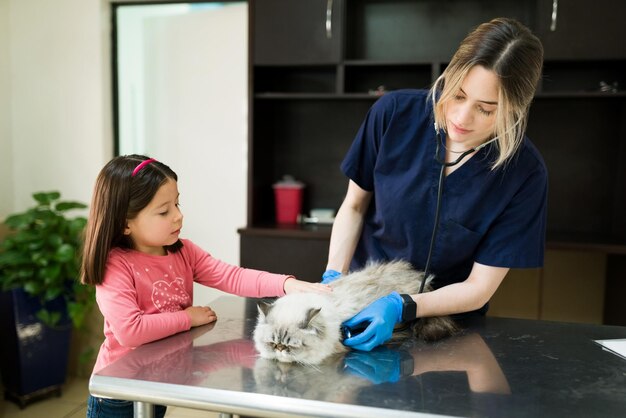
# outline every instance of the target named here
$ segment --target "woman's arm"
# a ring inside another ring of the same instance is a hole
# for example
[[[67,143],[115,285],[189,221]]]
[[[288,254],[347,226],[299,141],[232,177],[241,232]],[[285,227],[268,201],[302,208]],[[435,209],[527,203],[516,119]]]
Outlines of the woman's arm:
[[[469,277],[464,282],[448,285],[431,292],[410,295],[416,302],[417,308],[416,313],[418,317],[438,316],[473,311],[483,306],[495,292],[497,288],[507,273],[509,269],[482,265],[475,262]],[[358,350],[369,351],[390,339],[395,324],[402,321],[403,300],[397,292],[392,293],[375,301],[349,320],[344,322],[344,325],[350,328],[362,323],[370,323],[364,331],[343,341],[344,345],[351,347]]]
[[[496,267],[484,265],[474,262],[473,267],[468,278],[465,281],[448,285],[431,292],[411,295],[416,302],[417,306],[417,317],[425,317],[446,315],[450,314],[468,312],[478,309],[488,302],[493,295],[508,272],[509,268]]]
[[[347,272],[362,230],[364,216],[372,197],[372,192],[368,192],[357,185],[354,181],[350,180],[346,196],[339,210],[333,225],[329,249],[329,255],[327,269],[335,270],[345,274]]]

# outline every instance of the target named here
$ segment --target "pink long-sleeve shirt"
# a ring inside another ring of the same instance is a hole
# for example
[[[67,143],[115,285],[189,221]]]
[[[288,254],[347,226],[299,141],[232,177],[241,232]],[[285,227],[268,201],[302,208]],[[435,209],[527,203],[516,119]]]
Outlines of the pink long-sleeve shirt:
[[[96,301],[104,317],[104,330],[105,340],[100,349],[93,372],[100,370],[137,346],[166,337],[191,328],[190,317],[183,311],[193,303],[193,282],[245,297],[284,296],[284,282],[289,276],[276,274],[234,266],[216,259],[190,241],[182,239],[183,245],[180,251],[162,256],[155,256],[128,249],[115,248],[110,252],[103,283],[96,286]]]

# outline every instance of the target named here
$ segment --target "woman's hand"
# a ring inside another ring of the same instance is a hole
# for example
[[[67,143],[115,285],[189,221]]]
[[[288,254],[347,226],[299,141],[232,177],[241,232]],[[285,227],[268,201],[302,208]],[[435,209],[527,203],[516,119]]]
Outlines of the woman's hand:
[[[191,306],[185,309],[185,311],[190,318],[192,327],[203,325],[216,321],[217,319],[216,313],[208,306]]]
[[[290,276],[284,283],[284,288],[285,294],[296,293],[328,293],[332,292],[332,288],[326,284],[316,283],[312,283],[304,281],[298,280]]]
[[[364,351],[370,351],[374,348],[386,342],[391,338],[395,324],[401,322],[403,306],[403,299],[396,291],[373,302],[353,317],[342,324],[349,328],[353,328],[360,324],[364,323],[369,324],[365,330],[355,336],[344,340],[343,344],[354,349]]]
[[[324,272],[322,276],[322,280],[321,283],[324,284],[328,284],[338,279],[342,276],[341,272],[339,272],[335,270],[329,269]]]

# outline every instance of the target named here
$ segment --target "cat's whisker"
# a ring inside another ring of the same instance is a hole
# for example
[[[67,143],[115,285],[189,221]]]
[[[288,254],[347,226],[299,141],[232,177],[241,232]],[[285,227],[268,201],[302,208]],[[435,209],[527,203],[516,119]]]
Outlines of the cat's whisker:
[[[304,366],[308,369],[311,369],[319,373],[321,373],[321,368],[317,365],[313,363],[307,362],[303,360],[299,360],[301,361],[297,361],[298,364]]]
[[[310,368],[320,373],[322,372],[321,368],[316,365],[312,364],[309,364],[309,368]]]

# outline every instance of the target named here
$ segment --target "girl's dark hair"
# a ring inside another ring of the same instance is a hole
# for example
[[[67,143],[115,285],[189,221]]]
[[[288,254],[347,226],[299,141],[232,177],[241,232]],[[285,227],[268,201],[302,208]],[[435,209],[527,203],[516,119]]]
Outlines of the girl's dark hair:
[[[98,175],[94,188],[85,234],[81,270],[81,282],[85,284],[101,284],[104,279],[105,269],[110,250],[115,247],[133,249],[133,243],[129,236],[124,234],[128,219],[133,219],[153,198],[160,187],[169,179],[177,181],[177,174],[166,165],[157,161],[151,161],[133,175],[133,171],[144,161],[150,158],[142,155],[117,156],[105,165]],[[167,251],[176,252],[183,246],[180,240],[170,246],[165,247]]]

